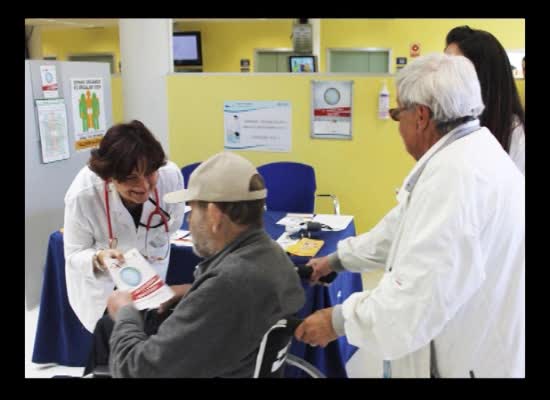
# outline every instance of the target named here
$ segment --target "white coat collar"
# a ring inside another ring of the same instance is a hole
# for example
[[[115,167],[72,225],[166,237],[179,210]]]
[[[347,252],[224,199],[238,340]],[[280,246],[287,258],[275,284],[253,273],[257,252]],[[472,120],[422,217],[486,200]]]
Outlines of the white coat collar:
[[[443,136],[433,145],[429,148],[427,152],[420,158],[404,180],[400,191],[404,190],[406,185],[409,180],[423,164],[429,160],[431,156],[439,150],[451,137],[458,129],[466,129],[479,124],[479,120],[478,119],[470,121],[460,125]]]

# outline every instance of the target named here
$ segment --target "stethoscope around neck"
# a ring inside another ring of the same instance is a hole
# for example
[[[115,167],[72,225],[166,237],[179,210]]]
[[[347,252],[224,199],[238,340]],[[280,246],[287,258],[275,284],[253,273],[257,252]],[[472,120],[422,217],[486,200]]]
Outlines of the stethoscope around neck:
[[[168,257],[170,246],[166,244],[166,253],[162,256],[149,256],[148,251],[150,244],[148,238],[149,231],[151,227],[152,218],[157,214],[160,216],[166,235],[166,239],[165,243],[169,244],[169,235],[168,220],[164,214],[165,213],[170,217],[168,213],[161,209],[159,205],[159,196],[156,187],[154,190],[155,201],[152,201],[155,206],[154,210],[149,215],[147,220],[145,238],[145,254],[141,254],[149,261],[160,261],[165,259]],[[111,220],[109,196],[108,181],[105,181],[104,186],[104,194],[108,227],[109,239],[109,249],[115,249],[118,244],[118,240],[115,236],[114,238]]]

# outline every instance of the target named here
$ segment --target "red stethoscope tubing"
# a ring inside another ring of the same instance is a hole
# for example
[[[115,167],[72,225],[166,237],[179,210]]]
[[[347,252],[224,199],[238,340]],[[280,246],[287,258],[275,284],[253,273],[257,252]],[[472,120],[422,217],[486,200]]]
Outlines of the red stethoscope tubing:
[[[147,231],[150,229],[150,225],[153,215],[158,214],[163,222],[164,228],[165,228],[165,232],[168,232],[168,222],[166,218],[162,212],[161,211],[159,205],[160,203],[157,189],[155,187],[154,192],[156,205],[154,210],[149,216],[146,227]]]
[[[110,212],[110,206],[108,194],[108,184],[109,183],[105,182],[104,189],[104,194],[106,209],[107,218],[109,235],[109,243],[112,249],[112,244],[114,241]],[[168,226],[166,218],[161,211],[159,205],[160,203],[157,189],[155,187],[154,191],[155,199],[156,203],[154,211],[150,214],[147,223],[146,228],[147,232],[150,228],[150,223],[154,214],[159,214],[163,222],[166,232],[168,232]]]

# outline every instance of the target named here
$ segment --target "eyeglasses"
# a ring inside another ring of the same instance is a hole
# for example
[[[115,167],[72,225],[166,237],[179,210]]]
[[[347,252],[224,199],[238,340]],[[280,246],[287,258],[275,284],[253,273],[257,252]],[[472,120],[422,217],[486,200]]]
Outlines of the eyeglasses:
[[[408,110],[413,108],[417,106],[423,106],[420,104],[410,104],[412,105],[402,107],[394,108],[390,109],[389,112],[390,116],[393,120],[398,122],[400,121],[399,116],[402,111]],[[428,107],[428,110],[430,118],[434,117],[433,116],[433,112]]]
[[[399,122],[400,121],[399,116],[402,111],[406,110],[411,108],[411,106],[407,106],[409,107],[405,107],[391,108],[389,111],[390,117],[395,121]]]

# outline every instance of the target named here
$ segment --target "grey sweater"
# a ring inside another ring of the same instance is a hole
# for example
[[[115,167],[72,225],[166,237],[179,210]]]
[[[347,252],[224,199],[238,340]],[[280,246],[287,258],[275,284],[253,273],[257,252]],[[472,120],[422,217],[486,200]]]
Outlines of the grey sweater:
[[[121,308],[118,313],[110,340],[111,354],[109,363],[112,377],[252,377],[259,344],[264,333],[279,319],[297,312],[305,302],[304,292],[293,266],[285,252],[261,229],[253,229],[242,234],[217,254],[201,262],[195,272],[195,280],[189,292],[179,303],[173,312],[160,326],[157,334],[148,337],[143,330],[143,323],[139,313],[132,305]]]

